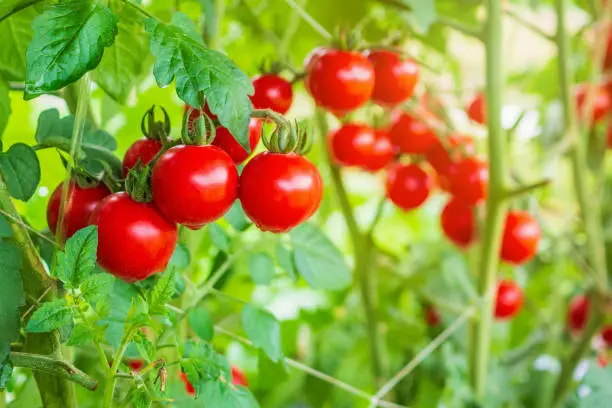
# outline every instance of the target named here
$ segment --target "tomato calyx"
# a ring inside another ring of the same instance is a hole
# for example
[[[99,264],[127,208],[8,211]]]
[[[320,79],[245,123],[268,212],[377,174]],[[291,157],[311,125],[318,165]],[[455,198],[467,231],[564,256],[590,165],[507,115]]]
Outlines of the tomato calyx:
[[[308,133],[297,121],[291,122],[283,116],[270,109],[257,109],[252,111],[251,116],[253,118],[270,120],[275,123],[276,127],[268,137],[265,131],[262,134],[262,140],[267,150],[273,153],[280,153],[282,154],[295,153],[302,155],[306,154],[312,146],[310,138],[307,137]]]
[[[199,116],[194,120],[191,119],[193,112],[198,111],[190,106],[184,113],[181,134],[181,139],[184,145],[203,145],[212,143],[216,135],[216,122],[204,111],[200,112]]]
[[[146,111],[141,120],[141,131],[146,138],[159,141],[165,146],[168,140],[170,134],[171,124],[169,116],[165,108],[161,105],[160,107],[164,117],[163,121],[155,121],[155,109],[156,105],[152,105],[150,109]]]
[[[269,74],[274,75],[279,75],[284,69],[289,68],[286,64],[280,61],[274,60],[269,57],[268,58],[264,58],[258,67],[260,73],[265,75]]]

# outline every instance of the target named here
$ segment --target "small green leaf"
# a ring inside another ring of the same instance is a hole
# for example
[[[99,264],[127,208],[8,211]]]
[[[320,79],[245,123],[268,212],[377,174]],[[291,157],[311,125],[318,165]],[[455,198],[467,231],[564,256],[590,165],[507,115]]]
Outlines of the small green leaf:
[[[342,254],[324,234],[317,228],[314,225],[306,223],[297,227],[290,232],[291,241],[294,251],[294,260],[296,268],[299,273],[307,282],[311,286],[316,289],[335,290],[343,289],[350,285],[352,279],[350,270],[345,261]]]
[[[11,103],[9,93],[9,88],[7,84],[0,75],[0,141],[2,140],[2,136],[7,125],[9,117],[11,113]]]
[[[168,270],[163,273],[151,292],[149,303],[149,309],[151,314],[156,315],[156,314],[163,315],[167,313],[167,310],[164,305],[170,300],[176,289],[174,276],[176,272],[173,267],[171,270]]]
[[[40,164],[35,152],[30,146],[22,143],[16,143],[9,148],[6,153],[0,153],[0,169],[4,175],[10,194],[14,197],[22,201],[28,201],[34,193],[40,181],[41,173]]]
[[[408,4],[412,9],[411,15],[412,15],[414,23],[418,26],[423,33],[427,33],[430,27],[437,19],[436,4],[436,0],[402,0],[403,2]]]
[[[49,332],[59,328],[67,324],[69,324],[73,317],[73,310],[67,304],[65,299],[61,298],[52,301],[43,303],[41,307],[36,310],[32,315],[25,328],[26,332],[34,333]]]
[[[249,255],[248,262],[250,273],[254,282],[261,285],[266,285],[270,283],[274,277],[275,273],[275,265],[273,259],[265,252],[257,252]]]
[[[25,58],[27,47],[32,39],[32,34],[31,21],[39,14],[31,7],[23,10],[13,15],[9,18],[0,23],[0,36],[3,40],[0,49],[0,72],[7,80],[16,81],[24,81],[26,74],[26,58]]]
[[[71,287],[78,287],[84,280],[88,278],[96,267],[98,238],[97,230],[97,226],[89,226],[76,232],[72,237],[67,240],[64,250],[64,255],[61,260],[61,262],[56,269],[55,276]],[[98,290],[94,287],[89,289]],[[90,284],[98,281],[92,281]]]
[[[248,127],[252,105],[247,95],[254,93],[250,78],[244,73],[229,59],[218,51],[206,49],[194,24],[187,16],[181,13],[175,13],[171,24],[167,25],[155,19],[145,19],[145,27],[150,36],[151,52],[156,58],[153,71],[158,85],[162,87],[168,86],[176,77],[176,88],[178,96],[188,104],[194,107],[203,107],[204,96],[212,113],[218,116],[220,123],[227,128],[241,145],[250,153]]]
[[[248,337],[252,342],[254,347],[261,348],[273,362],[277,362],[283,358],[280,325],[274,316],[264,310],[248,304],[244,306],[242,313],[242,323],[245,331]]]
[[[73,0],[55,4],[47,9],[32,22],[33,38],[27,49],[26,58],[27,64],[25,97],[26,101],[44,93],[58,90],[77,80],[88,71],[94,68],[100,63],[105,47],[111,46],[117,33],[117,18],[110,9],[97,1],[89,0]]]
[[[151,341],[147,337],[145,333],[138,331],[134,336],[133,340],[137,347],[142,357],[148,362],[153,361],[156,355],[155,347]]]
[[[188,249],[183,244],[179,243],[176,246],[168,265],[169,267],[173,267],[180,271],[185,269],[190,266],[191,261],[191,257]]]
[[[287,366],[284,360],[275,363],[261,350],[259,350],[258,357],[258,372],[265,373],[265,376],[260,376],[258,379],[258,386],[262,386],[268,389],[278,387],[282,382],[286,381],[289,377]]]
[[[229,252],[230,241],[229,237],[223,228],[215,223],[213,223],[208,226],[208,230],[212,241],[215,246],[225,253]]]
[[[5,390],[12,375],[13,367],[12,363],[7,355],[7,357],[0,361],[0,392]]]
[[[236,200],[230,209],[225,216],[225,220],[235,229],[240,232],[244,231],[251,225],[252,225],[246,216],[239,200]]]
[[[151,398],[147,390],[140,387],[131,392],[131,400],[133,408],[149,408],[152,402]]]
[[[293,255],[291,251],[287,248],[279,241],[276,245],[275,250],[278,263],[291,277],[295,281],[297,281],[298,277],[293,261]]]
[[[222,377],[231,382],[231,372],[230,367],[226,360],[223,356],[216,353],[210,344],[202,342],[197,343],[192,340],[188,340],[185,344],[183,356],[180,361],[182,371],[186,374],[189,381],[194,387],[197,396],[199,396],[202,384],[208,382],[217,381]]]
[[[4,360],[10,349],[10,343],[19,337],[20,321],[20,309],[24,301],[23,287],[20,272],[22,262],[20,250],[14,245],[0,241],[0,275],[2,279],[0,286],[0,361]]]
[[[82,296],[89,302],[93,304],[98,303],[99,301],[107,299],[110,295],[115,281],[115,277],[106,273],[99,273],[90,276],[83,281],[80,287]]]
[[[13,231],[10,223],[5,216],[1,215],[0,216],[0,238],[7,238],[12,237],[13,233]]]
[[[212,319],[210,315],[206,309],[200,307],[193,310],[189,313],[189,323],[191,327],[195,333],[198,337],[205,341],[211,341],[214,336],[214,327]]]
[[[87,344],[93,340],[93,335],[90,329],[86,325],[80,324],[75,326],[67,342],[67,346],[77,346]]]
[[[209,381],[202,384],[200,396],[202,400],[212,407],[235,408],[258,408],[259,406],[257,402],[247,388],[240,386],[234,388],[230,384],[220,381]]]

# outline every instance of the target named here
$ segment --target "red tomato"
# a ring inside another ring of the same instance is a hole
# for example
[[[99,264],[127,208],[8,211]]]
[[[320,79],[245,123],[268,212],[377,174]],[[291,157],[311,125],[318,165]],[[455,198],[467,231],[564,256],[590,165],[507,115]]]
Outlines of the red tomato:
[[[447,141],[451,149],[459,151],[461,157],[462,154],[471,155],[475,153],[475,143],[473,137],[466,135],[457,133],[449,134]]]
[[[367,125],[354,123],[348,123],[343,126],[329,135],[329,144],[332,157],[337,164],[343,166],[364,166],[367,160],[367,157],[371,155],[374,148],[376,137],[374,130]]]
[[[416,119],[404,112],[396,112],[393,116],[390,131],[390,136],[394,145],[398,147],[401,152],[409,154],[424,154],[435,145],[438,140],[436,134],[424,123]]]
[[[128,149],[125,154],[122,165],[123,173],[123,177],[127,176],[129,170],[133,168],[139,161],[144,165],[149,164],[154,157],[159,153],[163,146],[161,142],[159,141],[146,138],[143,138],[133,143]]]
[[[441,317],[438,311],[435,307],[431,305],[427,305],[425,308],[424,318],[427,325],[431,327],[434,327],[439,325],[441,321]]]
[[[596,87],[592,92],[595,92],[594,98],[592,104],[592,123],[599,122],[605,118],[610,110],[611,106],[611,101],[607,90],[603,87],[592,85]],[[586,95],[589,89],[589,85],[580,85],[575,94],[579,117],[583,118],[586,113]]]
[[[603,341],[607,349],[608,348],[612,348],[612,325],[608,325],[602,330],[601,335]]]
[[[141,359],[129,359],[128,362],[129,367],[134,371],[138,372],[139,371],[144,367],[145,363],[145,361]]]
[[[239,164],[243,162],[251,155],[236,141],[227,128],[223,127],[217,127],[216,130],[215,139],[212,141],[212,145],[216,146],[228,153],[235,163]],[[262,134],[262,126],[260,121],[252,118],[249,122],[249,144],[252,152],[255,149],[261,138]]]
[[[444,104],[442,100],[434,95],[433,95],[425,91],[421,97],[419,102],[421,106],[426,112],[434,117],[439,117],[440,113],[444,111]]]
[[[418,207],[424,203],[429,196],[433,183],[432,178],[416,164],[397,164],[389,169],[386,184],[387,197],[397,206],[405,211],[408,211]]]
[[[374,87],[374,69],[370,61],[360,53],[333,49],[327,49],[319,52],[308,62],[307,69],[306,86],[317,105],[329,110],[337,116],[341,116],[362,106],[371,98]]]
[[[469,105],[467,109],[467,113],[469,118],[474,121],[481,124],[486,124],[487,120],[486,103],[485,97],[483,93],[478,93],[474,98]]]
[[[179,378],[182,380],[185,385],[185,389],[186,393],[192,396],[196,395],[195,394],[195,389],[191,383],[189,381],[186,374],[185,373],[181,371],[179,374]]]
[[[97,206],[110,192],[106,186],[100,183],[97,187],[85,188],[81,188],[73,179],[69,183],[69,191],[64,208],[64,215],[62,223],[63,234],[67,240],[79,230],[89,225],[89,218]],[[59,219],[59,215],[63,189],[63,181],[57,187],[51,196],[48,203],[47,210],[47,222],[50,230],[54,235],[57,230],[57,226]]]
[[[309,218],[315,213],[319,206],[322,198],[323,182],[318,170],[307,158],[293,153],[285,154],[265,152],[257,155],[245,165],[240,178],[240,199],[244,210],[247,215],[261,230],[279,233],[288,231]]]
[[[531,260],[536,254],[541,236],[541,230],[538,223],[529,213],[522,211],[509,211],[507,216],[502,241],[500,258],[506,262],[517,265],[521,265]]]
[[[427,151],[425,155],[426,159],[434,170],[440,175],[447,174],[449,171],[453,163],[451,157],[449,153],[442,143],[437,139],[433,144]]]
[[[190,115],[188,120],[188,124],[190,128],[193,126],[193,122],[198,118],[201,116],[202,111],[206,113],[212,120],[216,120],[219,118],[211,112],[206,102],[202,110],[194,108]],[[184,108],[186,112],[190,109],[190,105],[184,105]]]
[[[108,272],[127,282],[142,280],[165,269],[172,255],[177,242],[177,230],[176,225],[170,222],[160,214],[152,203],[140,203],[131,199],[127,193],[122,192],[111,195],[102,201],[93,213],[90,222],[98,227],[98,246],[97,255],[100,266]]]
[[[246,377],[246,376],[241,369],[237,367],[232,365],[231,368],[232,380],[232,384],[239,386],[248,387],[248,381]]]
[[[380,49],[382,50],[373,50],[366,52],[366,56],[373,63],[375,74],[375,82],[372,100],[381,106],[392,107],[401,103],[412,97],[419,77],[419,67],[415,62],[409,59],[403,59],[399,54],[392,51]]]
[[[451,198],[445,206],[441,214],[441,226],[446,236],[455,244],[461,248],[466,248],[475,240],[475,221],[473,212],[473,208],[458,200]]]
[[[255,109],[270,109],[283,115],[288,111],[292,104],[293,98],[293,92],[291,83],[277,75],[267,74],[254,77],[253,79],[254,93],[251,97],[252,104]]]
[[[577,332],[582,331],[585,326],[587,322],[590,308],[590,303],[588,298],[583,294],[581,294],[574,297],[571,301],[568,308],[567,319],[567,325],[570,331]]]
[[[498,319],[506,319],[514,317],[522,308],[523,300],[523,294],[521,289],[514,281],[508,280],[501,280],[498,284],[495,308],[495,317]]]
[[[375,172],[384,168],[392,162],[395,156],[394,149],[387,131],[383,129],[374,129],[375,139],[371,154],[367,157],[365,162],[362,167],[365,171]]]
[[[190,145],[180,145],[172,148],[165,152],[158,160],[152,171],[151,182],[154,203],[169,220],[195,230],[222,217],[229,209],[237,198],[239,178],[235,163],[227,153],[218,147],[207,145],[198,146]]]
[[[463,201],[468,204],[473,205],[485,199],[487,195],[488,187],[488,167],[486,162],[481,161],[477,158],[469,157],[458,161],[453,171],[449,173],[450,191],[456,198]]]

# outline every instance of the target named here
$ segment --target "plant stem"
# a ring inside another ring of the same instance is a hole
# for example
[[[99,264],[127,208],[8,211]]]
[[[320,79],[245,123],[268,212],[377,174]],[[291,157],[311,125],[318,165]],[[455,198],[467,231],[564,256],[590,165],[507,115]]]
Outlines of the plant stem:
[[[205,6],[206,10],[204,10],[205,18],[203,36],[208,48],[215,50],[219,50],[220,46],[220,38],[221,26],[225,13],[225,0],[212,0],[212,7],[208,6]]]
[[[76,383],[91,391],[95,391],[98,386],[98,382],[94,379],[69,363],[61,360],[57,360],[46,356],[25,353],[11,352],[10,357],[11,361],[15,367],[22,367],[45,373],[51,375],[60,377]]]
[[[486,80],[488,123],[489,190],[486,205],[486,216],[478,276],[478,291],[482,302],[478,318],[473,325],[474,341],[471,349],[470,362],[471,383],[477,400],[482,400],[485,393],[489,361],[496,275],[502,231],[506,212],[505,197],[505,180],[506,174],[505,153],[505,140],[501,124],[502,93],[504,85],[504,76],[502,54],[502,0],[487,0],[487,19],[485,31],[486,63]]]
[[[116,375],[118,368],[129,345],[132,337],[132,329],[130,328],[125,334],[115,355],[113,358],[113,362],[111,367],[107,374],[105,386],[104,391],[103,408],[112,408],[112,404],[113,400],[115,384],[116,380]]]
[[[328,31],[309,14],[305,10],[304,8],[299,5],[293,0],[285,0],[286,3],[294,10],[323,38],[328,41],[332,40],[333,37],[331,33]]]

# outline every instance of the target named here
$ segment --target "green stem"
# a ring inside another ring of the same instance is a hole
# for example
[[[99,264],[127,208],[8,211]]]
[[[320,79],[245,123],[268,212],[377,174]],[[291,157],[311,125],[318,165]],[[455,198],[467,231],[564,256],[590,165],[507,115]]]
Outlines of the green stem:
[[[485,393],[489,362],[497,265],[498,265],[502,231],[506,212],[505,197],[505,180],[506,174],[505,153],[505,140],[501,124],[502,93],[504,85],[504,75],[502,55],[502,0],[487,0],[487,20],[485,32],[488,128],[489,188],[486,206],[486,216],[478,276],[478,289],[482,304],[479,310],[478,317],[473,324],[472,332],[474,336],[474,342],[471,349],[470,364],[471,383],[477,399],[481,401]]]
[[[10,357],[11,361],[15,367],[20,367],[27,368],[47,374],[60,377],[78,384],[91,391],[95,391],[98,386],[98,382],[94,379],[69,363],[61,360],[57,360],[46,356],[25,353],[11,352]]]
[[[288,5],[299,14],[301,18],[305,21],[323,38],[328,41],[331,41],[333,37],[331,33],[328,31],[308,13],[307,13],[303,7],[299,5],[293,0],[284,0]]]
[[[213,0],[210,2],[203,2],[204,6],[203,7],[204,19],[203,36],[208,48],[216,50],[220,49],[220,40],[221,26],[225,13],[225,0]]]
[[[117,372],[118,368],[129,345],[132,337],[132,328],[126,332],[126,333],[120,344],[120,345],[114,357],[113,358],[113,362],[111,367],[107,374],[105,386],[104,391],[103,408],[112,408],[113,399]]]

